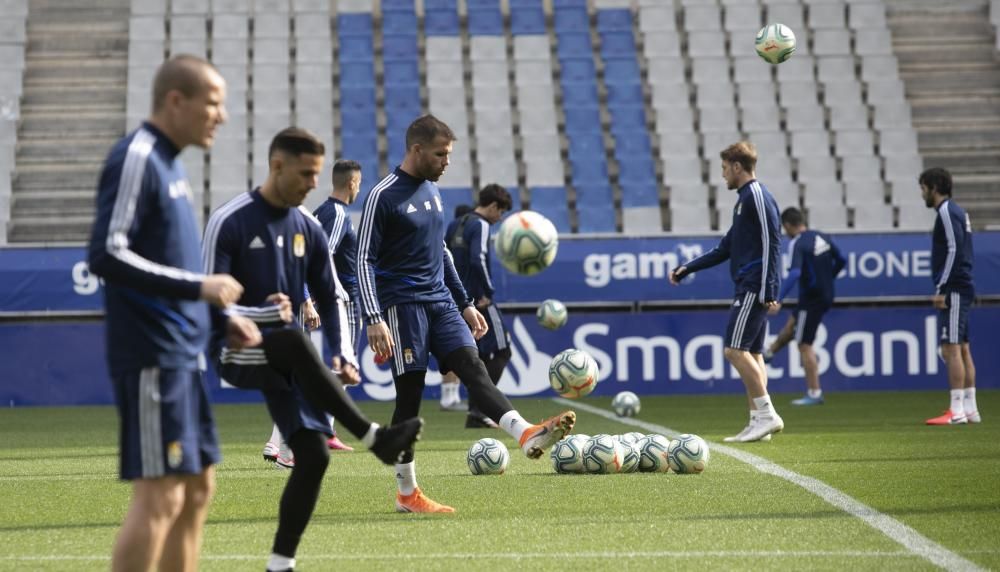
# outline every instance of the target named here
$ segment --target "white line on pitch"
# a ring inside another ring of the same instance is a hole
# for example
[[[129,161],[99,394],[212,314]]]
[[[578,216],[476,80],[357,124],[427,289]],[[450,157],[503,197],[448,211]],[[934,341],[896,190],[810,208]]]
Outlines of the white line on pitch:
[[[982,571],[981,567],[924,536],[916,530],[836,489],[817,479],[799,474],[762,457],[731,447],[710,442],[711,450],[733,458],[749,465],[758,471],[778,477],[799,486],[833,506],[856,517],[901,545],[913,554],[919,556],[944,569],[966,571]],[[630,418],[622,418],[610,411],[575,401],[562,398],[554,398],[555,402],[627,425],[638,427],[670,437],[675,437],[681,433],[667,427]]]

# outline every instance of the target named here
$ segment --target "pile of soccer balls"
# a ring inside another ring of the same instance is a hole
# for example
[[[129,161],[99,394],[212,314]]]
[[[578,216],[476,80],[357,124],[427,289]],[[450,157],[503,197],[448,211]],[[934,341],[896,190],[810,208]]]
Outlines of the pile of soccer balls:
[[[709,450],[705,441],[697,435],[684,434],[673,440],[658,434],[645,435],[636,432],[613,436],[605,434],[590,436],[579,434],[572,435],[558,442],[553,448],[550,455],[555,472],[562,474],[599,474],[671,471],[682,474],[697,474],[703,472],[709,460]]]

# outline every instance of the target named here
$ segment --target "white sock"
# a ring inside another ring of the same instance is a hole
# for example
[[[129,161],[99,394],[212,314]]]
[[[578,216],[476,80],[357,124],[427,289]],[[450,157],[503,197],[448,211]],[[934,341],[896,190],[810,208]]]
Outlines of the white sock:
[[[520,443],[521,437],[526,430],[534,425],[528,422],[515,410],[511,410],[504,414],[499,421],[500,427],[512,437]]]
[[[968,413],[973,413],[978,411],[976,399],[976,388],[974,387],[964,389],[964,401],[963,399],[964,410]]]
[[[294,568],[295,564],[295,559],[284,556],[276,553],[272,553],[268,562],[267,567],[267,571],[281,571]]]
[[[276,445],[280,445],[282,441],[282,436],[276,424],[273,427],[271,436],[269,442]]]
[[[950,390],[951,402],[950,410],[954,417],[961,417],[965,415],[964,400],[965,389],[954,389]]]
[[[807,391],[807,395],[811,398],[815,399],[819,399],[822,395],[822,390],[820,389],[812,390],[814,389],[808,389]]]
[[[450,404],[459,400],[458,391],[458,383],[442,383],[441,387],[442,391],[441,396],[441,404]]]
[[[333,431],[333,436],[336,436],[335,422],[335,418],[331,416],[330,419],[330,426],[332,433]]]
[[[753,402],[759,415],[769,415],[774,413],[771,400],[767,393],[763,397],[753,398]]]
[[[371,423],[371,424],[368,430],[361,440],[366,448],[370,448],[374,445],[375,441],[376,432],[380,426],[376,423]]]
[[[417,487],[415,472],[415,462],[413,461],[403,464],[396,464],[395,466],[397,485],[399,492],[404,496],[412,494]]]

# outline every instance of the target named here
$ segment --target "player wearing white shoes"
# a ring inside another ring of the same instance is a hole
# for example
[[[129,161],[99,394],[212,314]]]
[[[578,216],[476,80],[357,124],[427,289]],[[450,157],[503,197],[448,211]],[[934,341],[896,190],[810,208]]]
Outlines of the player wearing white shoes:
[[[534,426],[525,420],[491,381],[477,350],[476,340],[487,332],[487,323],[465,292],[444,242],[445,227],[440,193],[435,183],[446,169],[455,136],[448,126],[429,114],[416,119],[406,131],[407,152],[401,165],[374,187],[365,201],[359,230],[358,279],[370,346],[376,354],[389,358],[396,392],[394,423],[418,416],[429,357],[432,353],[443,368],[455,372],[483,413],[499,424],[502,429],[515,438],[528,458],[537,458],[572,429],[576,414],[569,410]],[[398,512],[454,512],[453,508],[430,500],[417,485],[412,449],[395,467],[398,490],[395,503]]]
[[[717,247],[700,257],[672,270],[669,277],[671,283],[677,285],[687,275],[729,260],[731,276],[736,290],[726,334],[725,356],[739,373],[746,389],[750,416],[749,424],[739,434],[723,439],[728,442],[748,442],[757,441],[784,428],[783,420],[775,410],[767,389],[767,375],[761,352],[766,332],[768,309],[777,306],[779,278],[778,272],[780,240],[779,213],[775,199],[755,177],[757,151],[750,142],[739,142],[728,147],[720,153],[722,161],[722,174],[730,190],[736,190],[739,195],[734,208],[732,225]]]
[[[967,214],[952,198],[952,177],[944,168],[931,168],[920,174],[919,181],[922,197],[927,207],[935,210],[937,214],[932,235],[931,265],[935,289],[932,305],[939,310],[938,319],[941,354],[947,366],[950,391],[950,407],[943,415],[926,420],[927,425],[949,425],[982,422],[976,400],[975,378],[976,374],[969,338],[969,311],[975,295],[973,275],[973,247],[971,223]]]

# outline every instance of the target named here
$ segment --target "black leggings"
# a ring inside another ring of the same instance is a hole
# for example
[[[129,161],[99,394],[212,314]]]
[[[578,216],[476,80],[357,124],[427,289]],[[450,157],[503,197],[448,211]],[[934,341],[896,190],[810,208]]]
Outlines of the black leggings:
[[[314,510],[321,488],[323,478],[329,463],[330,456],[325,434],[316,431],[303,429],[294,433],[287,441],[294,454],[295,465],[287,482],[280,501],[278,526],[273,545],[272,552],[291,558],[294,557],[302,536]]]
[[[493,354],[487,359],[483,359],[488,376],[495,387],[501,378],[504,371],[511,358],[511,351],[508,347]],[[470,394],[469,401],[469,408],[470,412],[481,412],[474,397]]]

